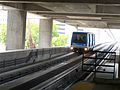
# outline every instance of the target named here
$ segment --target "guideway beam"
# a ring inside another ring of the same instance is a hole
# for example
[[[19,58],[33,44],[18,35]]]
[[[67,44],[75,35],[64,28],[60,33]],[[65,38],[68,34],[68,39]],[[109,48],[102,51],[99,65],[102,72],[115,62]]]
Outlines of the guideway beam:
[[[85,3],[98,4],[120,4],[119,0],[0,0],[0,2],[10,2],[14,3],[12,2],[21,3],[32,3],[45,2],[56,2],[69,3]]]

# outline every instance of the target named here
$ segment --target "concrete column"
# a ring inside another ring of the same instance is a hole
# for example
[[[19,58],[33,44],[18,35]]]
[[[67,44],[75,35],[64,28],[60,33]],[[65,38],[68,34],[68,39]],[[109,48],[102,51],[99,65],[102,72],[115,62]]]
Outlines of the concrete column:
[[[20,49],[24,49],[25,42],[25,38],[26,24],[26,14],[27,12],[26,11],[14,10],[9,10],[8,13],[7,28],[7,38],[6,49],[9,50]]]
[[[53,20],[51,19],[41,19],[40,22],[40,29],[39,33],[40,31],[39,38],[39,48],[46,48],[51,47],[52,34],[52,30]]]

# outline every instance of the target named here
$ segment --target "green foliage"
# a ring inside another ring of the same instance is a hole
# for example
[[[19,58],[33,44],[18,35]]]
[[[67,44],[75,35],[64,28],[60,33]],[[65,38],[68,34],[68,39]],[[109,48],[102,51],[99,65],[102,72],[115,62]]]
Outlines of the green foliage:
[[[59,28],[58,25],[54,24],[53,24],[52,37],[59,37],[58,28]]]
[[[39,42],[39,25],[37,23],[29,22],[28,21],[26,28],[27,28],[26,33],[26,45],[25,43],[26,48],[30,48],[30,40],[29,39],[30,37],[29,36],[31,31],[32,40],[34,45],[37,46]],[[59,26],[55,24],[53,24],[52,37],[52,46],[65,46],[67,43],[68,37],[64,35],[59,35],[58,30]]]
[[[38,23],[30,22],[28,24],[27,22],[26,29],[26,35],[25,48],[30,48],[30,39],[29,41],[30,36],[30,32],[31,32],[32,40],[33,44],[37,47],[39,42],[39,24]],[[52,46],[65,46],[67,43],[68,37],[64,35],[59,35],[58,30],[59,26],[55,24],[53,24],[52,39]],[[6,24],[1,24],[0,27],[0,42],[4,44],[6,44],[6,40],[7,26]]]
[[[58,27],[59,29],[58,25],[54,24],[53,23],[53,27],[52,38],[52,46],[65,46],[67,44],[68,36],[62,35],[61,36],[58,32]]]
[[[1,24],[0,27],[0,42],[4,44],[6,43],[6,37],[7,29],[7,25],[5,24]]]
[[[30,48],[30,33],[32,38],[32,42],[35,46],[36,47],[37,47],[39,40],[39,24],[37,23],[29,22],[28,24],[27,22],[26,29],[26,35],[25,48]]]
[[[64,35],[60,35],[57,37],[53,37],[52,40],[52,46],[65,46],[67,43],[68,37]]]

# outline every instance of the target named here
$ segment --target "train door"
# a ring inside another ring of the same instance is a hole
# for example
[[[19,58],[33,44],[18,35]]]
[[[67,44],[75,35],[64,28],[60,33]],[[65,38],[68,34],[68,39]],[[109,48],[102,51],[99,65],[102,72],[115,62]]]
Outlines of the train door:
[[[95,34],[93,34],[93,45],[95,45]]]
[[[90,34],[88,34],[88,47],[90,47]]]
[[[90,47],[95,45],[95,35],[94,34],[90,34],[89,32],[88,37],[88,46]]]
[[[92,40],[93,42],[92,38],[93,40],[92,35],[92,34],[90,34],[90,48],[92,45]]]
[[[92,47],[94,44],[94,34],[90,34],[92,35]]]

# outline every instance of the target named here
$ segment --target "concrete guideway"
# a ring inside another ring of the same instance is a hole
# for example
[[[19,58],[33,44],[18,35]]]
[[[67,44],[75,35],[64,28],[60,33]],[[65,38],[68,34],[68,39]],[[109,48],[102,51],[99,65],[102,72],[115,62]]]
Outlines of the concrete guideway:
[[[73,71],[73,76],[77,76],[76,75],[74,72],[79,73],[77,72],[81,72],[81,70],[76,69],[79,67],[79,69],[82,68],[78,65],[81,65],[81,62],[82,56],[79,56],[77,53],[77,56],[72,53],[67,56],[66,56],[67,54],[65,53],[69,53],[70,48],[56,48],[58,49],[54,48],[50,48],[46,49],[43,49],[44,55],[42,55],[43,53],[34,54],[30,54],[33,56],[37,55],[40,56],[38,55],[46,56],[50,54],[52,55],[54,52],[54,54],[62,52],[66,55],[60,54],[64,56],[57,57],[53,59],[51,59],[47,61],[44,58],[43,62],[38,62],[36,63],[32,62],[33,64],[23,67],[13,70],[3,73],[1,73],[1,81],[2,81],[6,84],[3,84],[1,85],[1,89],[5,89],[6,87],[5,85],[9,86],[11,87],[7,87],[7,88],[11,88],[12,87],[12,88],[16,87],[14,88],[23,87],[24,85],[24,83],[19,83],[21,78],[25,81],[26,84],[25,85],[27,84],[27,86],[30,84],[28,83],[34,83],[31,81],[37,80],[35,79],[39,77],[37,77],[33,79],[34,78],[30,78],[30,81],[26,81],[27,79],[26,80],[22,78],[26,77],[26,78],[32,75],[34,75],[35,72],[38,73],[40,72],[41,74],[41,69],[43,69],[42,72],[47,71],[45,70],[49,71],[50,67],[54,67],[52,68],[55,69],[55,72],[51,71],[47,74],[46,73],[47,77],[50,76],[49,79],[55,80],[51,78],[55,77],[53,76],[61,73],[63,72],[63,71],[77,65],[78,67],[75,67]],[[39,81],[46,78],[43,74],[43,76],[39,76],[39,74],[36,76],[43,77],[41,78],[43,79],[39,78],[40,79],[37,83],[36,81],[35,86],[32,86],[31,87],[32,89],[33,87],[38,88],[36,87],[35,87],[37,84],[39,88],[38,82],[41,82]],[[54,85],[56,89],[57,88],[60,86],[56,86],[55,82],[56,83],[57,82],[56,79],[54,83],[53,83],[51,88],[54,88]],[[80,75],[76,77],[78,78],[73,78],[73,81],[76,81],[80,76]],[[16,80],[18,80],[18,84],[15,84],[19,86],[18,87],[14,84],[12,83],[16,83]],[[107,50],[110,50],[112,47],[113,46],[109,46]],[[67,77],[71,78],[71,75],[68,74]],[[60,78],[60,81],[63,80],[63,78]],[[12,78],[13,76],[14,78],[13,80],[9,78]],[[106,50],[106,48],[105,48],[102,50]],[[39,58],[38,60],[42,57],[37,57]],[[49,73],[53,73],[51,74],[49,76]],[[49,82],[46,84],[49,85]],[[27,87],[25,88],[31,88],[29,87]],[[75,57],[76,59],[72,58]],[[68,83],[70,84],[73,82]],[[47,81],[45,80],[44,80],[45,82]],[[50,88],[48,87],[47,87],[45,88]],[[47,50],[46,52],[44,51]],[[63,76],[64,78],[64,73]],[[14,77],[16,77],[17,75],[17,78]],[[59,56],[58,54],[57,56]],[[8,82],[7,80],[8,78]],[[3,81],[5,80],[5,82]],[[62,82],[58,82],[60,83]],[[12,84],[10,84],[11,82]],[[12,86],[10,85],[14,85]],[[40,88],[42,88],[41,86]],[[59,68],[60,67],[62,68]],[[31,80],[32,79],[34,80]]]
[[[22,78],[17,79],[14,81],[8,82],[0,86],[1,90],[4,89],[2,90],[9,88],[7,89],[15,87],[15,88],[18,86],[15,86],[19,84],[20,86],[23,85],[24,85],[23,82],[27,84],[29,79],[30,80],[37,78],[39,76],[40,77],[40,74],[42,78],[40,78],[40,82],[42,79],[50,78],[52,76],[60,71],[60,72],[65,69],[60,69],[59,71],[55,69],[62,68],[63,68],[63,66],[67,67],[68,68],[70,67],[64,65],[68,64],[67,63],[70,63],[74,61],[72,58],[72,61],[68,59],[71,59],[69,58],[65,57],[67,58],[64,57],[60,59],[63,61],[61,62],[65,62],[65,61],[67,62],[63,64],[64,63],[57,64],[56,62],[57,65],[54,66],[54,64],[51,68],[49,64],[49,68],[48,66],[47,69],[40,71],[37,72],[29,75],[28,77],[28,75],[26,76],[20,77]],[[55,70],[57,72],[55,73],[53,73],[53,71],[51,70]],[[22,82],[18,81],[20,80],[25,80]],[[59,63],[60,62],[59,58],[57,62]],[[35,68],[35,67],[38,65],[34,65],[34,70]],[[44,75],[45,73],[47,76],[46,78]],[[46,74],[48,73],[52,73],[52,74]],[[23,68],[27,68],[28,67],[23,67]],[[13,84],[13,83],[17,83],[18,84]],[[72,56],[69,57],[74,58]],[[25,88],[29,88],[31,87],[27,87]],[[79,59],[77,62],[80,61]],[[21,68],[22,72],[23,72],[23,71]],[[30,72],[29,70],[28,74]],[[8,87],[5,86],[8,85]],[[51,60],[50,62],[52,63]],[[72,64],[74,64],[73,62]],[[27,66],[29,67],[31,66]],[[37,81],[36,83],[38,83]],[[67,61],[68,60],[70,61]],[[18,72],[18,69],[17,70]]]
[[[40,61],[42,61],[40,62],[44,61],[48,59],[51,59],[58,56],[63,55],[70,52],[70,49],[69,48],[59,47],[57,48],[48,48],[36,49],[20,50],[9,51],[1,53],[0,54],[1,59],[0,60],[0,71],[1,73],[15,68],[24,66],[29,64],[36,63]]]

